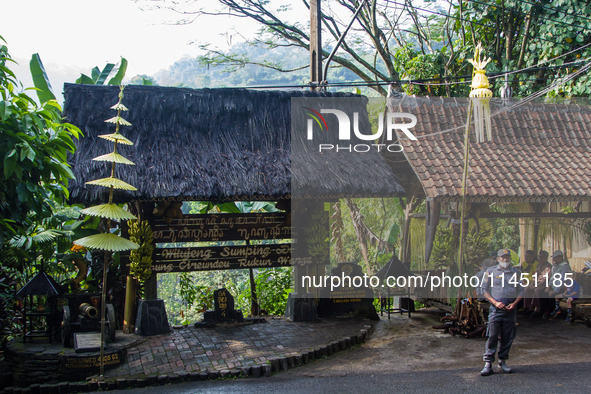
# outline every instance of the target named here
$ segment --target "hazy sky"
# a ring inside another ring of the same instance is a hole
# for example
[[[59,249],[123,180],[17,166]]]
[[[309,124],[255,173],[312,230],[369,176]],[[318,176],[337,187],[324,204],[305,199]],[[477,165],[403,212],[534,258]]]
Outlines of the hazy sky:
[[[88,74],[95,65],[101,68],[108,62],[117,63],[122,55],[128,60],[127,79],[139,74],[150,75],[167,67],[184,56],[197,56],[199,52],[197,45],[190,42],[195,41],[201,43],[212,42],[219,47],[226,48],[228,42],[236,43],[239,39],[235,31],[238,19],[223,16],[202,17],[196,22],[182,26],[168,24],[164,22],[178,19],[178,15],[167,11],[142,11],[139,5],[130,0],[0,0],[2,19],[0,34],[7,42],[10,54],[20,65],[16,69],[17,75],[25,85],[30,85],[28,63],[33,53],[39,53],[48,73],[55,91],[60,91],[64,81],[72,82],[83,72]],[[251,23],[239,25],[241,34],[252,35],[257,29]],[[208,0],[198,3],[213,6],[216,2]]]

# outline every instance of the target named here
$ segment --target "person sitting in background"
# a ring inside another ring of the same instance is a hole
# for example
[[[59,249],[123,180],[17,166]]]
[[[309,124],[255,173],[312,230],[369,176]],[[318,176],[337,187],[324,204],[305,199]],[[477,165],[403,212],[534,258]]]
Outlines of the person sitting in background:
[[[530,307],[532,303],[532,299],[534,290],[534,287],[531,282],[534,273],[537,272],[538,262],[536,259],[535,252],[532,250],[527,250],[524,257],[525,261],[518,267],[524,275],[530,282],[528,286],[526,287],[524,295],[523,303],[519,313],[523,314],[526,313],[530,313]]]
[[[583,273],[587,274],[591,274],[591,260],[586,260],[584,263],[585,267],[582,270]]]
[[[522,272],[526,274],[530,277],[536,272],[537,272],[538,261],[536,260],[536,256],[534,251],[532,250],[526,250],[524,258],[524,262],[518,267]]]
[[[555,297],[556,295],[560,295],[564,292],[566,287],[565,285],[568,273],[572,274],[572,270],[568,262],[564,258],[563,252],[560,250],[556,250],[552,255],[552,274],[550,282],[550,286],[547,290],[547,294],[551,297]],[[551,313],[558,313],[560,310],[560,306],[559,301],[555,301],[555,310]]]
[[[531,303],[529,306],[532,317],[538,317],[543,316],[546,312],[550,313],[553,308],[553,299],[548,296],[549,287],[546,287],[546,284],[550,285],[552,266],[548,261],[548,251],[540,250],[538,255],[537,280],[536,282],[531,281],[526,291],[531,298]]]
[[[567,286],[565,291],[560,295],[556,295],[556,301],[559,305],[560,298],[566,299],[567,311],[567,316],[564,322],[570,323],[574,323],[573,308],[573,301],[577,299],[580,295],[580,291],[581,291],[579,283],[573,279],[571,285],[572,286]],[[562,313],[561,309],[558,309],[558,311],[552,313],[552,317],[555,318],[559,317]]]

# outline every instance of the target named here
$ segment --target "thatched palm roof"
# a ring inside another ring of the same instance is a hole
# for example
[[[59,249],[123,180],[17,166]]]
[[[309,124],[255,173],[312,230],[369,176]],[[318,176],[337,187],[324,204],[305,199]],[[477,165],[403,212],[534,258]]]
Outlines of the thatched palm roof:
[[[171,198],[186,200],[246,200],[287,198],[291,196],[290,147],[290,101],[292,97],[352,96],[305,91],[258,91],[239,89],[192,89],[133,85],[125,88],[123,103],[131,110],[123,115],[133,126],[123,128],[122,133],[133,142],[136,146],[122,146],[119,152],[134,162],[136,166],[118,166],[119,177],[138,188],[137,192],[125,192],[117,196],[117,202]],[[94,203],[105,200],[103,187],[86,186],[85,182],[109,175],[109,167],[102,162],[95,162],[91,159],[112,150],[109,142],[97,137],[114,131],[114,126],[103,121],[114,116],[114,111],[109,108],[117,102],[119,87],[65,84],[65,112],[67,121],[80,127],[84,134],[78,143],[78,150],[71,161],[76,179],[69,184],[71,202]],[[330,178],[318,173],[295,174],[304,180],[298,183],[311,188],[317,195],[330,196],[341,195],[340,190],[346,189],[350,196],[392,196],[404,193],[402,188],[380,155],[364,155],[359,166],[345,166]],[[360,173],[358,168],[365,168],[366,174]]]

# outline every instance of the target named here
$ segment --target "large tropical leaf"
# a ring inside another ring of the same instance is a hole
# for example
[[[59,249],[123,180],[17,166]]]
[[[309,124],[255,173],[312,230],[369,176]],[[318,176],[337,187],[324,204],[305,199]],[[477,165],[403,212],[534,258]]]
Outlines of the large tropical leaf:
[[[91,76],[94,84],[96,84],[96,80],[97,81],[100,74],[100,70],[96,65],[91,71]]]
[[[400,228],[398,224],[393,222],[388,231],[388,236],[386,237],[387,241],[386,242],[391,245],[395,245],[397,241],[400,230]]]
[[[104,178],[92,181],[86,182],[86,184],[97,185],[109,188],[112,187],[116,189],[127,190],[133,191],[137,190],[135,187],[117,178],[111,177],[107,177],[109,178]]]
[[[92,160],[97,161],[113,162],[121,164],[131,165],[135,165],[136,164],[118,153],[113,152],[111,153],[110,153],[93,158]]]
[[[190,203],[190,213],[198,213],[202,214],[206,213],[214,207],[214,203],[210,202],[195,201]]]
[[[90,77],[84,74],[80,74],[82,75],[75,81],[78,84],[88,84],[92,85],[94,84],[94,80]]]
[[[108,63],[107,64],[103,69],[97,78],[95,84],[98,85],[103,85],[106,79],[111,72],[115,65],[116,64]]]
[[[73,235],[73,231],[66,231],[54,229],[48,229],[29,235],[21,235],[13,237],[10,241],[10,245],[17,248],[22,248],[29,249],[32,245],[37,244],[42,244],[48,242],[53,241],[60,237],[65,236],[69,236]]]
[[[74,244],[90,249],[109,251],[116,252],[138,249],[140,245],[111,233],[101,233],[82,238],[74,241]]]
[[[128,139],[121,134],[119,133],[113,133],[111,134],[99,135],[99,137],[108,140],[112,142],[115,142],[126,145],[134,145],[133,142]]]
[[[274,203],[257,201],[252,203],[252,201],[248,202],[242,201],[235,204],[240,211],[244,213],[253,212],[277,212],[280,211],[276,208]]]
[[[62,236],[69,236],[73,235],[73,232],[54,229],[49,229],[44,231],[43,231],[32,236],[33,241],[37,243],[43,243],[53,241],[58,238]]]
[[[14,173],[17,168],[17,163],[18,155],[16,149],[13,149],[6,153],[6,154],[4,158],[4,178],[8,178]]]
[[[216,209],[217,207],[218,212],[225,213],[242,213],[242,212],[237,206],[234,202],[225,202],[227,203],[222,203],[216,204]]]
[[[40,57],[38,53],[32,55],[30,63],[30,69],[34,85],[37,90],[37,94],[40,102],[43,103],[56,99],[55,95],[53,94],[49,79],[46,72]]]
[[[115,204],[110,204],[106,203],[108,204],[103,204],[86,208],[80,211],[83,214],[116,220],[124,220],[137,219],[136,217],[127,211]]]
[[[118,68],[117,72],[114,77],[109,80],[108,85],[121,85],[126,72],[128,63],[126,59],[122,57]]]

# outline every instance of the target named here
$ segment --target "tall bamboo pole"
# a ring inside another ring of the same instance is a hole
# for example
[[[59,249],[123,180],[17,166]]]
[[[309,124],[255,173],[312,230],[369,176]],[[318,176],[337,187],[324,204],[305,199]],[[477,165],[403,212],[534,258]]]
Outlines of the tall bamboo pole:
[[[470,135],[470,130],[472,107],[472,101],[471,98],[468,111],[468,119],[465,130],[464,143],[464,163],[462,183],[461,193],[462,199],[460,214],[460,233],[458,257],[458,263],[459,275],[463,276],[463,258],[464,224],[466,205],[466,195],[467,181],[469,173],[469,157]]]

